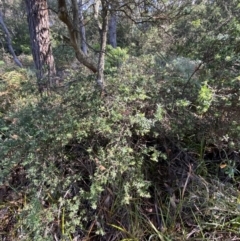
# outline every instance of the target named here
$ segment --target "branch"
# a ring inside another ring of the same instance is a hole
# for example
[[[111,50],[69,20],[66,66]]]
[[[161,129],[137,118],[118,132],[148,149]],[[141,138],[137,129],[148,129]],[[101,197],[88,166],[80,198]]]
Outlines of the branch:
[[[195,69],[191,75],[188,79],[186,83],[183,88],[182,92],[182,96],[183,96],[186,88],[192,78],[201,67],[203,64],[203,62],[201,62]]]
[[[75,51],[76,57],[78,60],[80,62],[85,66],[95,73],[97,72],[97,66],[84,54],[79,45],[79,40],[76,34],[75,33],[72,19],[70,17],[67,11],[66,1],[64,0],[58,0],[58,16],[61,21],[66,25],[68,29],[70,42]]]
[[[14,61],[18,66],[22,68],[23,67],[21,63],[17,57],[12,46],[10,34],[7,27],[4,22],[1,10],[0,11],[0,25],[2,26],[3,30],[4,31],[6,35],[6,39],[8,46],[8,48],[13,57]]]

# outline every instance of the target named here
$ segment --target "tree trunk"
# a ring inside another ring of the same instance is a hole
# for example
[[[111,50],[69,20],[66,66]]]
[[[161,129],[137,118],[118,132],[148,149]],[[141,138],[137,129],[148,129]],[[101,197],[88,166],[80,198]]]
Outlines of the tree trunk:
[[[100,22],[98,14],[99,10],[100,0],[96,0],[95,3],[95,10],[94,16],[95,14],[95,19],[97,22],[100,34],[100,40],[101,42],[100,51],[98,63],[97,82],[103,92],[105,92],[104,70],[105,64],[105,56],[107,40],[108,26],[108,18],[109,6],[107,1],[101,0],[102,6],[101,15],[102,13],[102,25]]]
[[[55,85],[53,76],[56,74],[54,58],[53,58],[51,45],[50,38],[49,21],[48,16],[48,8],[46,0],[25,0],[27,11],[29,29],[31,42],[31,47],[34,61],[36,70],[36,74],[40,92],[43,87],[44,83],[44,77],[48,81],[45,83],[51,87]]]
[[[68,28],[70,44],[71,44],[75,51],[76,57],[78,60],[78,61],[91,70],[95,73],[97,72],[97,67],[93,61],[82,51],[79,45],[78,33],[77,35],[75,30],[74,32],[74,30],[75,28],[73,24],[73,20],[71,18],[67,9],[66,1],[64,0],[58,0],[58,16],[61,21],[66,24],[67,28]]]
[[[77,44],[78,45],[80,45],[81,41],[80,40],[80,33],[79,28],[80,30],[79,17],[79,10],[77,0],[71,0],[72,14],[72,18],[73,28],[72,32],[73,30]]]
[[[108,33],[109,37],[109,44],[114,48],[118,47],[117,46],[117,34],[116,36],[117,30],[116,32],[117,28],[117,17],[116,12],[112,11],[114,12],[111,12],[111,14],[109,22],[109,35]]]
[[[5,32],[6,40],[8,47],[9,50],[13,57],[15,63],[20,67],[22,67],[22,65],[18,58],[17,57],[12,46],[10,33],[9,32],[7,27],[4,22],[3,17],[3,15],[0,9],[0,25],[1,25],[4,32]]]
[[[78,6],[79,10],[79,19],[80,27],[79,31],[80,29],[81,45],[81,49],[86,56],[87,54],[87,47],[85,28],[84,23],[83,8],[83,4],[82,0],[79,0]]]

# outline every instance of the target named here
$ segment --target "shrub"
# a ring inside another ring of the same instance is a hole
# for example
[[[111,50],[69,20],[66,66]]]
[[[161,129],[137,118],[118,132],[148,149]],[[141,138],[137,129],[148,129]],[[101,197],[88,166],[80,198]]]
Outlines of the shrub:
[[[1,182],[16,191],[23,194],[25,200],[17,214],[15,227],[22,227],[15,230],[15,236],[21,236],[28,239],[51,240],[54,235],[59,239],[88,238],[92,236],[100,240],[109,237],[116,231],[122,237],[143,240],[148,236],[168,238],[176,223],[183,219],[191,217],[192,222],[201,223],[204,219],[202,212],[198,214],[199,221],[194,219],[194,214],[199,207],[211,206],[206,189],[211,189],[196,172],[206,177],[215,163],[209,166],[204,161],[206,142],[212,141],[214,136],[210,136],[214,119],[211,111],[218,110],[219,101],[211,81],[200,84],[198,77],[192,82],[186,82],[186,74],[173,63],[171,68],[160,68],[156,71],[158,63],[156,57],[150,54],[139,57],[130,57],[120,65],[114,74],[106,74],[108,95],[104,98],[99,95],[93,84],[83,75],[78,74],[78,81],[68,83],[68,87],[38,99],[34,94],[29,94],[27,87],[16,89],[17,101],[11,95],[11,106],[4,111],[5,120],[1,120],[2,127],[2,137],[0,151],[2,157],[1,166],[2,171]],[[232,163],[233,157],[229,157],[225,154],[229,161],[223,175],[234,179],[237,174],[237,166]],[[169,230],[168,235],[162,234],[156,229],[158,225]],[[217,217],[213,212],[209,220],[214,223]],[[230,198],[236,203],[236,192]],[[233,214],[227,213],[229,220],[233,220]],[[183,72],[178,78],[174,76],[178,71]],[[236,142],[233,134],[229,137]],[[235,126],[240,123],[235,119]],[[21,178],[15,178],[21,174]],[[193,195],[194,189],[197,194]],[[200,202],[203,197],[204,203]]]

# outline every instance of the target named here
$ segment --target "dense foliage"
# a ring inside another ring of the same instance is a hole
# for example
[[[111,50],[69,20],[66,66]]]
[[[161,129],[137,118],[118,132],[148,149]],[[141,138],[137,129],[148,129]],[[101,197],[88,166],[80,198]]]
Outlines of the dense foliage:
[[[237,240],[240,234],[239,229],[240,223],[239,216],[240,120],[239,116],[240,104],[240,77],[239,73],[240,63],[240,6],[238,1],[227,2],[222,0],[215,1],[198,1],[194,4],[187,4],[176,17],[166,21],[135,24],[123,16],[117,30],[120,47],[114,48],[107,45],[105,64],[106,94],[102,96],[95,81],[95,76],[74,60],[74,54],[71,48],[65,44],[57,31],[62,28],[53,26],[53,52],[55,56],[60,82],[55,88],[46,90],[40,95],[38,91],[34,68],[28,49],[29,45],[27,32],[23,31],[23,37],[19,38],[17,31],[14,40],[14,47],[24,53],[19,56],[24,68],[20,69],[13,65],[9,55],[2,48],[0,66],[0,215],[2,222],[0,229],[0,237],[4,240],[214,240]],[[87,33],[94,50],[99,51],[99,40],[93,33],[95,29],[91,19],[87,19],[91,23]],[[16,33],[15,25],[23,24],[23,29],[27,29],[27,22],[14,21],[10,13],[6,22]],[[169,10],[176,11],[169,3]],[[11,5],[13,9],[22,7]]]

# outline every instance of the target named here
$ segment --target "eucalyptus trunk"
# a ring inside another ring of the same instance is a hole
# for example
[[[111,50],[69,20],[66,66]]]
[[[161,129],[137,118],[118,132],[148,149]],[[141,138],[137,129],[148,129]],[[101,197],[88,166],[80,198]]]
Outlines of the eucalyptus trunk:
[[[111,14],[109,22],[109,35],[108,33],[109,37],[109,44],[114,48],[118,47],[117,46],[117,17],[116,12],[112,11]]]
[[[98,0],[96,0],[95,5],[95,18],[97,22],[99,30],[100,36],[100,41],[101,45],[100,46],[100,50],[98,62],[97,81],[97,82],[100,87],[102,91],[102,93],[105,92],[104,70],[105,66],[105,55],[107,42],[108,26],[108,20],[109,6],[108,2],[107,2],[103,0],[101,1],[102,7],[101,5],[102,10],[101,11],[102,22],[101,24],[99,18],[98,14],[100,5],[100,1]]]
[[[83,8],[83,1],[81,0],[79,0],[78,4],[79,14],[79,21],[80,25],[79,28],[81,40],[81,49],[83,52],[83,53],[87,55],[88,47],[87,49],[86,34],[84,23]]]

